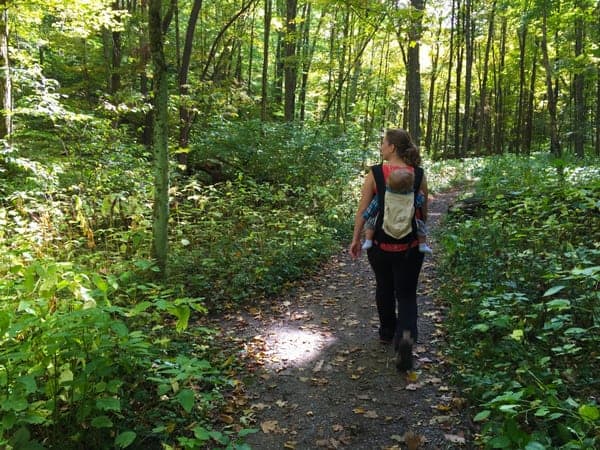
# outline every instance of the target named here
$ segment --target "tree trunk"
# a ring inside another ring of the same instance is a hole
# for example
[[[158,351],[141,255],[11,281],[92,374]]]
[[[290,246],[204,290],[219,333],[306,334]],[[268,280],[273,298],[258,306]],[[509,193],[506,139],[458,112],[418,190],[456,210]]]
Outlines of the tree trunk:
[[[455,45],[454,44],[456,26],[455,28],[456,10],[456,0],[452,0],[451,18],[450,41],[449,46],[450,48],[447,79],[445,89],[445,104],[443,124],[444,130],[442,147],[445,154],[446,153],[449,145],[449,132],[450,110],[450,97],[451,85],[453,66]]]
[[[461,30],[463,22],[462,18],[464,15],[462,12],[461,0],[457,0],[457,24],[456,28],[457,32],[457,40],[456,44],[457,52],[456,80],[455,109],[454,147],[454,151],[455,157],[460,158],[461,154],[460,130],[461,118],[460,112],[461,110],[461,93],[463,57],[463,49],[462,42],[464,34]]]
[[[150,47],[153,65],[154,85],[154,122],[153,145],[155,172],[154,179],[153,232],[152,254],[156,261],[162,277],[166,276],[168,252],[168,222],[169,210],[168,193],[169,187],[168,164],[168,89],[167,66],[164,51],[164,40],[161,19],[161,0],[149,0],[149,18],[148,16]]]
[[[121,88],[121,73],[122,51],[122,35],[120,31],[112,31],[112,39],[111,62],[111,68],[110,87],[109,92],[112,94],[116,94]],[[114,1],[112,6],[113,10],[120,10],[121,6],[119,0]]]
[[[264,13],[264,26],[263,49],[263,62],[262,69],[261,92],[261,120],[266,121],[267,117],[268,95],[268,76],[269,54],[270,32],[272,12],[272,0],[265,0]]]
[[[12,132],[12,89],[11,82],[10,63],[8,49],[9,26],[8,15],[8,6],[6,0],[0,0],[0,64],[2,64],[0,71],[0,139],[10,139]]]
[[[296,27],[297,5],[297,0],[286,0],[286,27],[285,46],[284,81],[285,96],[284,97],[284,120],[290,122],[294,120],[295,113],[295,109],[297,74],[296,41]]]
[[[465,70],[465,100],[463,122],[463,130],[461,156],[465,155],[469,152],[471,145],[470,139],[471,135],[471,115],[472,81],[472,74],[474,50],[474,22],[472,16],[472,0],[466,0],[465,7],[465,49],[466,53]]]
[[[437,79],[440,48],[440,42],[443,24],[443,20],[440,20],[439,27],[435,41],[435,53],[432,62],[430,81],[426,126],[425,143],[425,150],[434,156],[431,148],[435,99],[435,84]]]
[[[500,61],[498,69],[495,73],[496,83],[495,108],[494,136],[493,139],[493,152],[497,154],[502,154],[504,150],[505,136],[505,125],[506,117],[505,108],[504,71],[506,55],[507,27],[507,20],[504,16],[502,20],[500,44]]]
[[[345,74],[346,70],[346,57],[349,52],[348,48],[350,23],[350,6],[347,6],[344,16],[344,23],[341,49],[338,53],[339,57],[338,74],[336,88],[337,97],[336,98],[335,119],[339,124],[342,114],[342,92],[346,78]]]
[[[179,69],[178,83],[179,95],[179,135],[178,140],[179,150],[177,154],[178,163],[183,166],[187,166],[188,154],[189,138],[193,120],[193,115],[191,109],[188,105],[188,80],[194,37],[197,21],[202,5],[202,0],[194,0],[191,12],[188,20],[183,51],[181,58],[181,65]]]
[[[495,18],[496,0],[492,1],[488,27],[488,33],[484,56],[483,71],[480,96],[479,111],[479,121],[478,140],[476,148],[476,151],[480,152],[484,144],[487,150],[487,155],[491,154],[491,145],[489,133],[489,107],[487,89],[487,83],[489,67],[489,59],[494,33],[494,24]]]
[[[515,149],[518,153],[522,150],[523,142],[521,138],[524,134],[525,119],[524,114],[524,110],[528,95],[525,89],[526,83],[526,75],[525,71],[526,59],[526,47],[528,31],[528,22],[522,23],[517,32],[519,44],[519,90],[517,116],[514,128],[515,132],[512,141]]]
[[[307,95],[308,77],[317,41],[326,14],[322,13],[318,21],[315,36],[311,44],[310,39],[310,29],[311,13],[312,9],[309,2],[306,17],[304,35],[304,51],[306,52],[303,57],[302,77],[301,81],[300,100],[300,120],[305,121],[306,93]]]
[[[587,129],[587,125],[585,110],[584,83],[584,75],[581,69],[578,67],[574,77],[574,95],[575,109],[574,140],[576,157],[583,158],[584,154],[584,150],[585,134]],[[576,59],[583,54],[583,44],[584,28],[585,24],[582,16],[583,12],[580,2],[576,2],[576,6],[575,33],[575,57]]]
[[[419,58],[420,48],[420,42],[422,31],[422,21],[425,4],[424,0],[411,0],[411,8],[415,10],[409,26],[409,46],[407,54],[408,65],[407,70],[408,104],[408,130],[412,138],[416,145],[420,145],[421,135],[421,129],[420,125],[421,113],[421,95],[420,62]]]
[[[532,56],[530,85],[529,86],[526,113],[523,134],[523,148],[525,153],[529,155],[531,151],[532,138],[533,134],[533,115],[535,107],[535,90],[537,71],[537,62],[539,42],[536,37],[534,52]]]
[[[542,35],[541,39],[542,55],[542,60],[545,71],[548,109],[550,122],[550,150],[553,155],[559,157],[562,153],[558,134],[557,119],[557,94],[553,86],[553,71],[550,62],[548,53],[547,32],[547,8],[543,8],[542,27]]]
[[[150,81],[146,69],[151,57],[149,48],[147,22],[141,19],[139,33],[139,49],[138,51],[139,63],[138,62],[139,72],[140,92],[145,103],[150,103]],[[148,108],[144,114],[144,118],[141,135],[141,141],[148,149],[152,145],[153,123],[153,112],[152,108]],[[146,19],[148,13],[146,4],[142,3],[140,6],[140,15]]]

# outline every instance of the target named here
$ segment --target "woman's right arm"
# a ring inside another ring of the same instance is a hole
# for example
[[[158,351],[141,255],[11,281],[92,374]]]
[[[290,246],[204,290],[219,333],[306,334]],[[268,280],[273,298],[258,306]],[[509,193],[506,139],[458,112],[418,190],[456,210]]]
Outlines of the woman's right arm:
[[[355,259],[359,257],[361,253],[361,246],[360,237],[365,221],[362,215],[369,205],[375,193],[375,181],[372,172],[369,172],[365,178],[361,191],[361,195],[357,211],[355,216],[353,236],[349,251],[351,257]]]

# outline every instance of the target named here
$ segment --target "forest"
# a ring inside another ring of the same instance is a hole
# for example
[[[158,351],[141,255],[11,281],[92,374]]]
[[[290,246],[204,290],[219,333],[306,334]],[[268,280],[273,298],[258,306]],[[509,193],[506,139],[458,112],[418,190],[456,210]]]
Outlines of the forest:
[[[464,194],[462,207],[451,209],[439,233],[439,299],[448,308],[446,357],[453,370],[453,382],[468,398],[473,448],[540,449],[590,449],[600,447],[600,82],[600,2],[589,0],[72,0],[0,0],[0,447],[8,449],[201,448],[248,449],[245,437],[258,431],[251,411],[237,400],[247,376],[239,350],[225,345],[203,319],[242,309],[291,288],[298,279],[316,273],[329,256],[348,248],[359,188],[368,166],[379,161],[379,143],[385,128],[405,127],[419,146],[432,193],[459,188]]]

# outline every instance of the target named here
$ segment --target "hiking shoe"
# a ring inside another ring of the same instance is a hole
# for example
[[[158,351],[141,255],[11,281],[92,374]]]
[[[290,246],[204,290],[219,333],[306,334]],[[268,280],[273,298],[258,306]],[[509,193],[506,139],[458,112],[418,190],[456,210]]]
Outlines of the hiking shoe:
[[[395,349],[396,353],[396,367],[398,371],[407,371],[413,369],[413,356],[412,352],[413,344],[413,340],[410,336],[410,331],[404,331],[402,337],[397,345]]]

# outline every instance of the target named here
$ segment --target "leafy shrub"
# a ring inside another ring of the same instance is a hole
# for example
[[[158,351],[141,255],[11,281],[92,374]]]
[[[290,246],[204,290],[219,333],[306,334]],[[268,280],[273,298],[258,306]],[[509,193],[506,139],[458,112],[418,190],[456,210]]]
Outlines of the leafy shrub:
[[[580,167],[565,163],[560,171],[542,156],[529,159],[510,157],[486,161],[478,175],[477,196],[485,203],[476,216],[456,214],[446,223],[441,238],[446,251],[442,275],[448,280],[441,295],[452,304],[449,326],[453,339],[449,352],[457,368],[457,377],[479,410],[474,419],[483,425],[483,442],[487,448],[593,448],[599,445],[600,415],[596,397],[600,358],[598,353],[600,322],[598,283],[600,279],[600,240],[599,189],[596,165]]]

